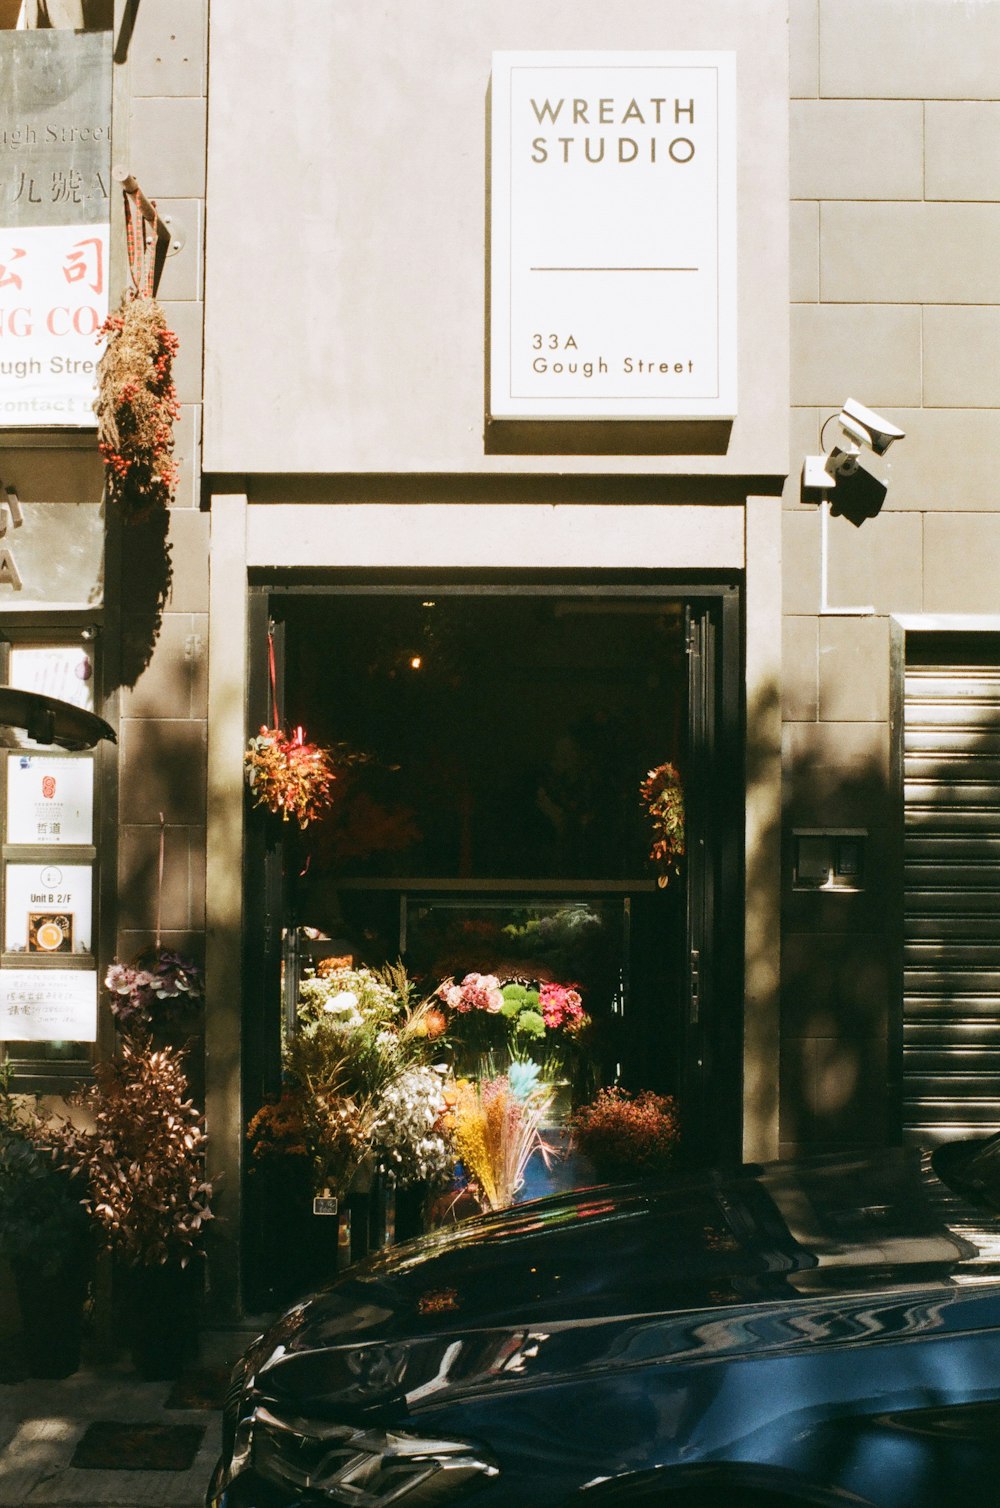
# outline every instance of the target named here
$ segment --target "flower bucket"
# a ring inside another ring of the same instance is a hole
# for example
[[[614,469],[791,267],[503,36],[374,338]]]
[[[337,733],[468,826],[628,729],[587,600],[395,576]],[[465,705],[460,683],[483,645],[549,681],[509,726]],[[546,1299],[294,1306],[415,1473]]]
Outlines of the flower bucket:
[[[74,1374],[80,1366],[84,1311],[90,1273],[90,1260],[82,1251],[78,1259],[50,1273],[33,1262],[15,1260],[11,1263],[22,1321],[25,1365],[29,1375],[38,1378],[62,1378]]]
[[[120,1270],[123,1291],[125,1332],[133,1366],[145,1380],[173,1380],[197,1360],[203,1272],[200,1263],[192,1262],[185,1267],[169,1263],[159,1266],[128,1267]]]

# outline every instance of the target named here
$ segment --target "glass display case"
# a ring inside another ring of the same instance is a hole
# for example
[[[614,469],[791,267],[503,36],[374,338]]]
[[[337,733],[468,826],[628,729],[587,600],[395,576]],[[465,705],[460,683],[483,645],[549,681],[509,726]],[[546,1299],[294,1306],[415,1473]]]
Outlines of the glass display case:
[[[599,1052],[606,1077],[616,1076],[619,1038],[628,1007],[631,900],[628,895],[545,898],[527,895],[478,895],[466,893],[460,896],[402,895],[400,913],[400,952],[411,976],[428,992],[447,979],[461,980],[467,973],[494,974],[501,983],[513,980],[574,986],[595,1025]]]

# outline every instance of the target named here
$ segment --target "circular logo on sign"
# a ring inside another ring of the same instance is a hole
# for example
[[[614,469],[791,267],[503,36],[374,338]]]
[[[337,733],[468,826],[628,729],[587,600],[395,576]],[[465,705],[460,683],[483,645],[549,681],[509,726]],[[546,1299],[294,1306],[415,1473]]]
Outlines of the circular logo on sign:
[[[42,885],[48,887],[56,887],[61,885],[62,881],[62,873],[61,869],[54,865],[50,865],[43,868],[40,873],[40,877]]]
[[[36,934],[38,946],[47,951],[57,951],[62,944],[64,936],[63,928],[55,920],[49,920],[39,926]]]
[[[56,788],[56,780],[54,776],[50,775],[45,775],[42,781],[42,794],[45,799],[51,799],[55,796]]]

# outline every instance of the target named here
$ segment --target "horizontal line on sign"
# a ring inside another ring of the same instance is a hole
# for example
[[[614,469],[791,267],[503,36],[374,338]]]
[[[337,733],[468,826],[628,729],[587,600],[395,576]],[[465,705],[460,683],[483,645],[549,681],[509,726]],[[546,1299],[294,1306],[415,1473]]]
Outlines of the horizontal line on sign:
[[[641,266],[637,267],[615,266],[536,266],[529,269],[533,272],[624,272],[637,273],[660,272],[698,272],[698,268],[692,267]]]

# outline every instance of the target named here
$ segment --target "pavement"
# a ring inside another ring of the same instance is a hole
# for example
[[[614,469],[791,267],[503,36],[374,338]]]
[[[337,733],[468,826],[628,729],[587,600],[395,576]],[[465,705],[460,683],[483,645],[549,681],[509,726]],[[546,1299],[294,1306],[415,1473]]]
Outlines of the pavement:
[[[253,1335],[251,1331],[203,1334],[199,1364],[177,1381],[152,1382],[141,1379],[127,1360],[86,1361],[78,1372],[61,1380],[26,1379],[0,1383],[0,1508],[27,1508],[31,1505],[70,1508],[200,1508],[219,1451],[222,1398],[230,1367]]]

